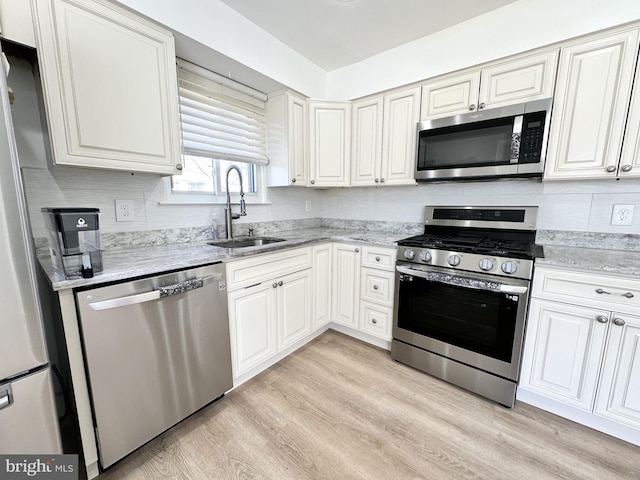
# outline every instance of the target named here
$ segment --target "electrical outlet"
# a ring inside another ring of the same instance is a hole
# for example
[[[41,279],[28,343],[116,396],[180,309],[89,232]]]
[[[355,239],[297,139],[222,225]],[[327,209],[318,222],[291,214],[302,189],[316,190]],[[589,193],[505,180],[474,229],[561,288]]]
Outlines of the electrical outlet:
[[[134,204],[133,200],[119,200],[115,199],[116,221],[119,222],[134,222]]]
[[[312,201],[310,200],[306,200],[305,211],[307,212],[311,212],[312,210]]]
[[[618,204],[613,206],[611,221],[611,225],[617,226],[632,225],[634,206],[633,204],[627,205]]]

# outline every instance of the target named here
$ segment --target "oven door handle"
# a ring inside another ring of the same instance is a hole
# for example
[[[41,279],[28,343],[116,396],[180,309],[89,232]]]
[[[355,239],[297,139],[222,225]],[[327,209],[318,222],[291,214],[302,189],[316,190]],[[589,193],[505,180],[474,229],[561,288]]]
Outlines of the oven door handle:
[[[401,266],[396,266],[396,270],[400,273],[425,279],[431,281],[435,281],[441,283],[458,286],[465,286],[469,288],[498,292],[502,293],[523,294],[527,293],[529,287],[504,284],[496,282],[479,280],[462,276],[454,277],[452,275],[436,273],[425,272],[407,267]],[[469,281],[469,285],[462,285],[461,280],[465,281]]]

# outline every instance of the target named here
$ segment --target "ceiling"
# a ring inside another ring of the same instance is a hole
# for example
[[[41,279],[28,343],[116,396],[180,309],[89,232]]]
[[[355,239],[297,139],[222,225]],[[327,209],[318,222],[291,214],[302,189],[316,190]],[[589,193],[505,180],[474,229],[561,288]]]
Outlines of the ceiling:
[[[297,0],[220,0],[327,72],[352,64],[390,49],[434,33],[518,0]]]

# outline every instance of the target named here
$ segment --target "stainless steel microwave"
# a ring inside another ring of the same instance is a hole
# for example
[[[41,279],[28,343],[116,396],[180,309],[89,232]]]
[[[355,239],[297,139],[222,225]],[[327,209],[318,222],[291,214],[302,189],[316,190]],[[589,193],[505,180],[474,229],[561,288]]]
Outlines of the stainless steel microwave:
[[[546,99],[520,104],[479,111],[419,122],[417,136],[417,156],[415,178],[419,181],[465,179],[483,179],[505,177],[529,177],[542,176],[544,168],[552,100]]]

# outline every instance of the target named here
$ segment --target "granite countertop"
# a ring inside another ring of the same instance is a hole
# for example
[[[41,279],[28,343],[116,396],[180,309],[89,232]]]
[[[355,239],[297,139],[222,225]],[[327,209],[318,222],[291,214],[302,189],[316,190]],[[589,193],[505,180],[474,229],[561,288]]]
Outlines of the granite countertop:
[[[610,273],[629,276],[640,275],[640,251],[632,251],[614,250],[595,248],[588,248],[573,246],[544,245],[544,258],[538,258],[535,262],[536,266],[545,266],[565,268],[573,268],[591,271],[595,273]]]
[[[273,252],[284,249],[331,241],[359,243],[393,247],[398,240],[406,238],[407,234],[390,232],[329,228],[319,227],[285,231],[274,233],[267,236],[287,239],[285,241],[266,245],[233,250],[209,245],[204,241],[107,250],[103,251],[103,271],[90,278],[65,279],[54,273],[50,257],[40,257],[39,262],[48,277],[54,291],[97,285],[131,279],[144,276],[220,262],[226,262],[253,255]]]

